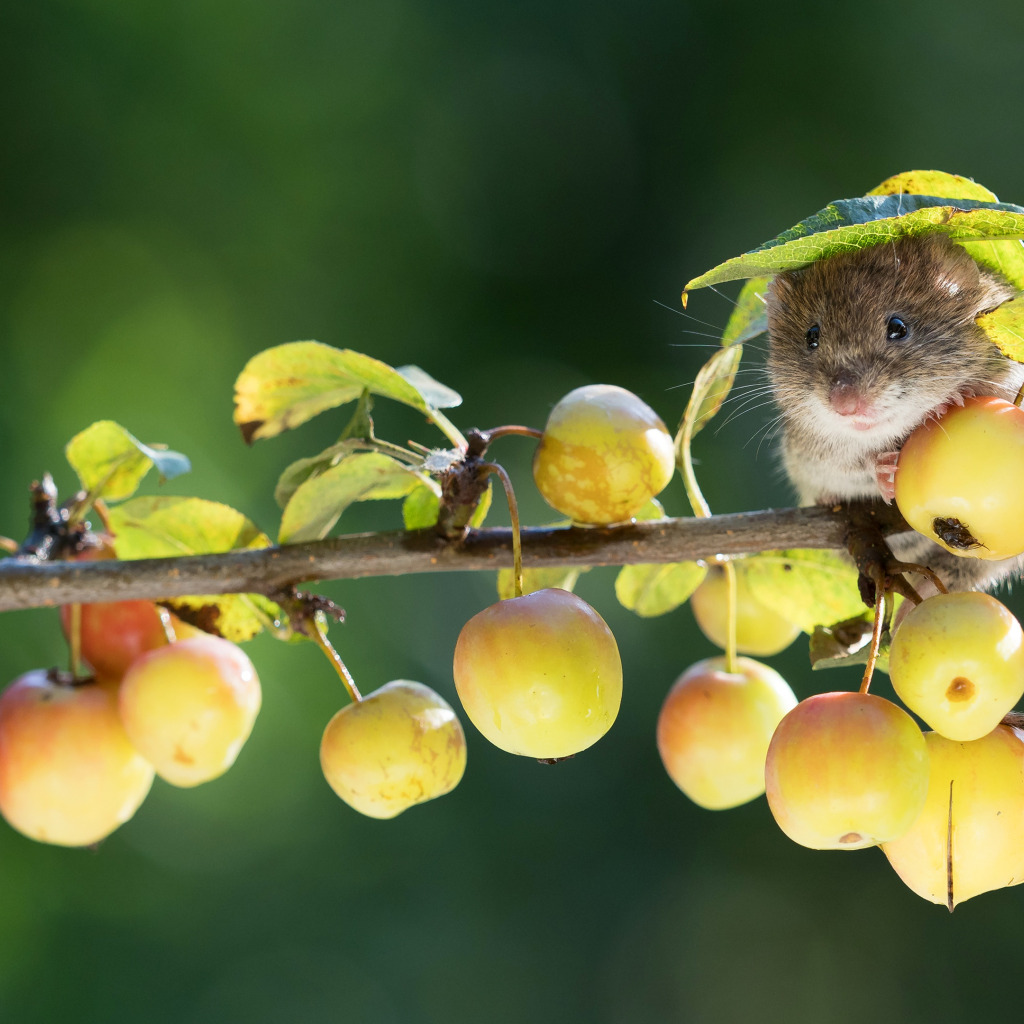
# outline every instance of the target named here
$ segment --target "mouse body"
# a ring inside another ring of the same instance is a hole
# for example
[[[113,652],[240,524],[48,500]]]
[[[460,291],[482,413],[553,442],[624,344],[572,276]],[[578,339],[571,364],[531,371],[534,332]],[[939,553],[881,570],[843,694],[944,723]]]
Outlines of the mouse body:
[[[769,342],[767,370],[782,422],[782,462],[801,504],[826,504],[854,499],[892,498],[893,479],[900,446],[919,424],[972,394],[993,395],[1013,401],[1024,381],[1024,365],[1006,358],[976,323],[976,318],[1017,294],[1016,288],[978,264],[964,249],[941,234],[914,236],[823,258],[801,269],[777,274],[766,295]],[[952,555],[918,534],[894,538],[893,549],[901,559],[927,563],[953,590],[986,587],[1016,570],[1020,559],[992,562]]]

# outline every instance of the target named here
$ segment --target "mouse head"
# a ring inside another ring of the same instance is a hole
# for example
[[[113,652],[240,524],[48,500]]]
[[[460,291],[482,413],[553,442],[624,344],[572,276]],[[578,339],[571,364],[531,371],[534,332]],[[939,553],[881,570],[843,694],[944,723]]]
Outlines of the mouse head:
[[[770,341],[768,368],[782,413],[833,438],[839,434],[882,445],[905,436],[930,410],[968,389],[991,390],[1006,361],[975,321],[977,315],[1007,299],[1014,291],[982,272],[968,253],[943,235],[913,237],[824,258],[804,268],[777,275],[768,291],[767,308]]]

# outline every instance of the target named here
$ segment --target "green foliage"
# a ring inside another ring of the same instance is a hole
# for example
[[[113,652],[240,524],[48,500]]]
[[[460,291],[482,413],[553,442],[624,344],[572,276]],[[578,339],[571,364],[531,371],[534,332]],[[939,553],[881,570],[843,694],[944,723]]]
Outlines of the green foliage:
[[[162,480],[170,479],[189,471],[191,467],[187,457],[162,446],[146,446],[116,422],[104,420],[92,424],[69,441],[65,448],[66,457],[79,478],[91,501],[100,500],[111,502],[121,501],[131,496],[152,467],[156,466]]]
[[[559,567],[535,569],[524,569],[523,573],[522,594],[528,594],[543,589],[556,588],[572,592],[580,576],[590,570],[589,566]],[[499,598],[503,600],[515,597],[513,569],[501,569],[497,575],[497,589]]]
[[[122,559],[160,558],[262,548],[270,545],[270,539],[242,513],[223,504],[198,498],[178,497],[142,497],[133,499],[111,509],[108,516],[117,556]],[[268,626],[277,631],[284,629],[280,610],[274,603],[259,595],[231,594],[211,596],[190,596],[163,602],[188,622],[237,642],[247,640]]]
[[[670,564],[648,564],[624,566],[617,576],[615,584],[616,597],[623,606],[642,617],[655,617],[671,611],[685,603],[703,580],[707,572],[707,567],[694,561]]]
[[[750,589],[756,599],[809,634],[819,625],[860,616],[865,608],[858,587],[858,572],[851,562],[835,552],[823,550],[790,550],[758,554],[743,560],[743,566]]]
[[[278,538],[280,543],[294,543],[325,538],[344,510],[356,501],[404,498],[425,483],[426,478],[422,472],[379,452],[359,452],[346,456],[325,471],[308,479],[296,488],[283,512]]]
[[[1024,296],[1020,296],[1002,304],[994,310],[977,318],[978,323],[1006,356],[1019,362],[1024,362]]]

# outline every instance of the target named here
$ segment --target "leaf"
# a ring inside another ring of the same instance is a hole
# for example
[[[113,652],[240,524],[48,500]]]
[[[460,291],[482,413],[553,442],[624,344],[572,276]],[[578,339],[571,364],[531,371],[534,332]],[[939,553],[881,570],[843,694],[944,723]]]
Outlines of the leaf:
[[[962,246],[978,263],[1000,275],[1016,288],[1024,290],[1024,244],[1019,240],[1000,241],[961,242]]]
[[[436,525],[440,504],[440,487],[433,481],[423,481],[406,496],[402,509],[403,521],[405,530],[413,530],[429,528]]]
[[[286,506],[297,489],[308,480],[319,475],[339,462],[343,458],[365,446],[356,438],[338,442],[314,456],[300,459],[286,467],[279,478],[274,491],[275,500],[282,509]]]
[[[155,465],[163,481],[188,472],[191,468],[188,458],[180,453],[145,445],[114,421],[105,420],[93,423],[70,440],[65,449],[67,459],[78,476],[83,488],[95,499],[102,499],[108,502],[121,501],[131,496],[150,469]]]
[[[864,610],[857,583],[858,572],[851,562],[831,551],[802,549],[763,553],[743,559],[743,566],[753,597],[810,634],[817,625],[858,617]]]
[[[556,588],[572,592],[581,574],[590,570],[589,566],[560,567],[533,569],[525,569],[523,573],[523,595],[543,589]],[[515,597],[513,569],[501,569],[497,575],[497,588],[499,598],[503,600]]]
[[[228,506],[198,498],[157,497],[132,499],[110,510],[108,516],[117,556],[123,559],[157,558],[214,553],[238,549],[255,549],[270,546],[270,539],[243,514]],[[188,622],[237,642],[249,639],[275,620],[284,619],[280,609],[262,595],[229,594],[177,598],[162,602]]]
[[[977,318],[977,322],[986,332],[992,340],[1009,359],[1024,363],[1024,296],[1019,296],[1004,303],[991,312]]]
[[[726,325],[722,338],[722,347],[742,344],[767,331],[767,319],[764,295],[773,278],[766,276],[751,279],[744,285],[736,301],[736,305]]]
[[[335,465],[300,485],[295,491],[284,510],[279,531],[279,543],[295,543],[323,538],[329,533],[344,510],[356,501],[403,498],[426,480],[422,473],[386,455],[375,452],[361,452],[348,455]]]
[[[439,382],[418,366],[412,365],[407,365],[396,368],[398,373],[416,388],[428,406],[434,409],[454,408],[462,404],[463,399],[459,393]]]
[[[683,294],[709,285],[796,269],[827,256],[883,243],[907,235],[941,233],[961,243],[965,241],[1018,239],[1024,237],[1024,207],[972,199],[957,199],[952,203],[945,197],[901,194],[868,196],[835,201],[805,220],[751,251],[726,261],[687,283]]]
[[[988,189],[968,178],[962,176],[934,170],[917,170],[902,172],[888,178],[866,194],[870,196],[875,195],[897,195],[901,194],[938,196],[950,199],[971,199],[994,202],[998,201],[997,196]]]
[[[812,668],[816,670],[867,664],[870,654],[873,616],[869,611],[863,615],[829,626],[816,626],[811,635],[809,643],[809,651]],[[884,672],[888,672],[888,656],[891,639],[888,632],[883,632],[875,667]]]
[[[707,572],[706,567],[695,562],[664,564],[625,565],[616,576],[615,592],[620,604],[642,617],[654,617],[667,613],[686,602],[703,580]]]
[[[240,428],[247,443],[273,436],[302,424],[319,413],[357,399],[365,391],[400,402],[426,413],[436,408],[427,397],[401,373],[385,363],[349,349],[342,350],[314,341],[285,343],[259,353],[248,362],[236,381],[234,421]],[[431,393],[436,393],[437,383],[418,370]]]

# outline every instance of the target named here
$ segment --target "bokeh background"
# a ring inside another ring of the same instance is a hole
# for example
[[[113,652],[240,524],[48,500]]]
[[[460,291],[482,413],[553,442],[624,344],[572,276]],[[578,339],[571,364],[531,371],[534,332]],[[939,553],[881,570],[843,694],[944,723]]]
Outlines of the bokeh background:
[[[462,0],[182,0],[173,4],[43,0],[0,7],[0,534],[23,535],[28,484],[47,469],[70,491],[62,445],[88,422],[106,417],[191,455],[195,471],[167,489],[229,502],[275,532],[273,485],[281,468],[335,440],[344,411],[247,450],[231,422],[231,383],[251,354],[282,341],[311,338],[425,368],[466,397],[452,418],[463,427],[542,423],[551,404],[578,384],[612,381],[638,392],[674,427],[696,370],[730,310],[726,298],[700,292],[683,318],[678,295],[686,279],[768,238],[834,198],[857,195],[898,170],[933,167],[974,176],[1009,201],[1024,201],[1024,143],[1017,128],[1024,7],[1015,2],[778,4],[698,0],[466,2]],[[578,590],[605,614],[621,644],[627,687],[617,726],[592,751],[552,768],[491,749],[467,722],[469,770],[455,793],[386,823],[364,819],[336,800],[318,772],[318,736],[344,695],[319,653],[260,639],[249,645],[264,681],[264,707],[251,741],[226,777],[189,792],[158,782],[138,815],[95,852],[45,848],[0,825],[0,1013],[6,1021],[278,1022],[401,1024],[929,1021],[988,1020],[1014,1010],[1024,890],[985,894],[949,915],[906,890],[877,850],[835,855],[798,849],[775,828],[763,800],[721,815],[695,809],[663,774],[652,739],[658,707],[677,673],[711,651],[687,611],[640,622],[614,603],[612,569],[586,575]],[[419,678],[455,701],[450,656],[462,622],[495,598],[492,577],[464,575],[341,582],[325,588],[349,610],[336,641],[365,692],[392,678]],[[789,504],[764,428],[770,411],[754,408],[700,437],[701,478],[717,512]],[[0,616],[1,678],[67,660],[55,613],[32,611]],[[494,450],[514,475],[528,521],[550,519],[528,476],[532,442],[511,437]],[[800,694],[856,684],[850,674],[812,678],[801,644],[773,661]],[[379,405],[376,422],[383,437],[440,442],[415,416]],[[344,530],[397,527],[399,505],[381,503],[344,517]],[[685,509],[677,483],[664,496],[670,513]]]

